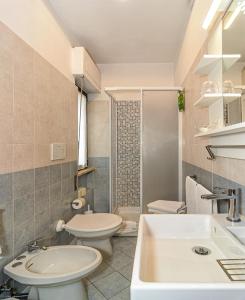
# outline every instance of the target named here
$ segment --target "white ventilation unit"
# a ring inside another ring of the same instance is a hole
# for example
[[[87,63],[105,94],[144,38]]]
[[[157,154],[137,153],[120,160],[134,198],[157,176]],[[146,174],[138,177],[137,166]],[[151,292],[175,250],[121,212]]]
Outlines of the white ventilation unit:
[[[72,49],[72,72],[75,79],[76,84],[84,91],[87,93],[96,93],[100,92],[101,86],[101,76],[100,71],[97,66],[88,53],[84,47],[76,47]]]

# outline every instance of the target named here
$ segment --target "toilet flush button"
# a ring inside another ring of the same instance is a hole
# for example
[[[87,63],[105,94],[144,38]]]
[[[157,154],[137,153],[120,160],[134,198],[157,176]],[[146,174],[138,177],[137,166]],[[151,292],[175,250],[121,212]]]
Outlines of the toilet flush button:
[[[62,160],[66,158],[66,144],[62,143],[54,143],[50,145],[51,156],[51,160]]]

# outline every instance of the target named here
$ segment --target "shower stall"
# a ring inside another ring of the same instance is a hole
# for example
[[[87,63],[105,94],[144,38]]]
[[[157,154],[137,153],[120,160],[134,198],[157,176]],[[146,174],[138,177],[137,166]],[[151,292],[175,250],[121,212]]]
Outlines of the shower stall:
[[[110,127],[111,139],[110,172],[110,204],[111,212],[121,215],[124,221],[122,228],[119,234],[128,235],[135,235],[139,218],[141,213],[147,213],[147,203],[160,199],[178,200],[179,184],[178,186],[179,168],[179,161],[178,144],[179,140],[178,127],[178,113],[176,97],[176,92],[179,88],[160,88],[156,89],[138,88],[107,88],[106,91],[111,99]]]

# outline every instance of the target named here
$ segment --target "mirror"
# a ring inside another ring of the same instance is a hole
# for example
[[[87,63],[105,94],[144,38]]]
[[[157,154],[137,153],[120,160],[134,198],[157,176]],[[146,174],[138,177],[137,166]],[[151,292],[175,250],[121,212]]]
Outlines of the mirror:
[[[235,124],[245,122],[245,0],[233,0],[223,19],[223,38],[222,36],[223,43],[222,47],[223,57],[223,93],[233,94],[226,98],[224,94],[224,120],[226,126]]]

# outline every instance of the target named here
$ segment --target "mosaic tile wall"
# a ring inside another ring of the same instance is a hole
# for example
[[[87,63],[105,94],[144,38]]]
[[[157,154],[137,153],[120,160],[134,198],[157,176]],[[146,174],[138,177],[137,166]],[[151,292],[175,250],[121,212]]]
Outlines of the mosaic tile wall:
[[[140,101],[116,101],[117,123],[117,156],[116,185],[116,198],[118,207],[136,207],[140,206],[140,140],[141,108]]]
[[[112,98],[111,107],[111,179],[112,177],[111,186],[111,199],[112,197],[111,206],[111,210],[114,214],[115,213],[117,208],[117,183],[116,179],[117,173],[117,105],[116,101]]]

